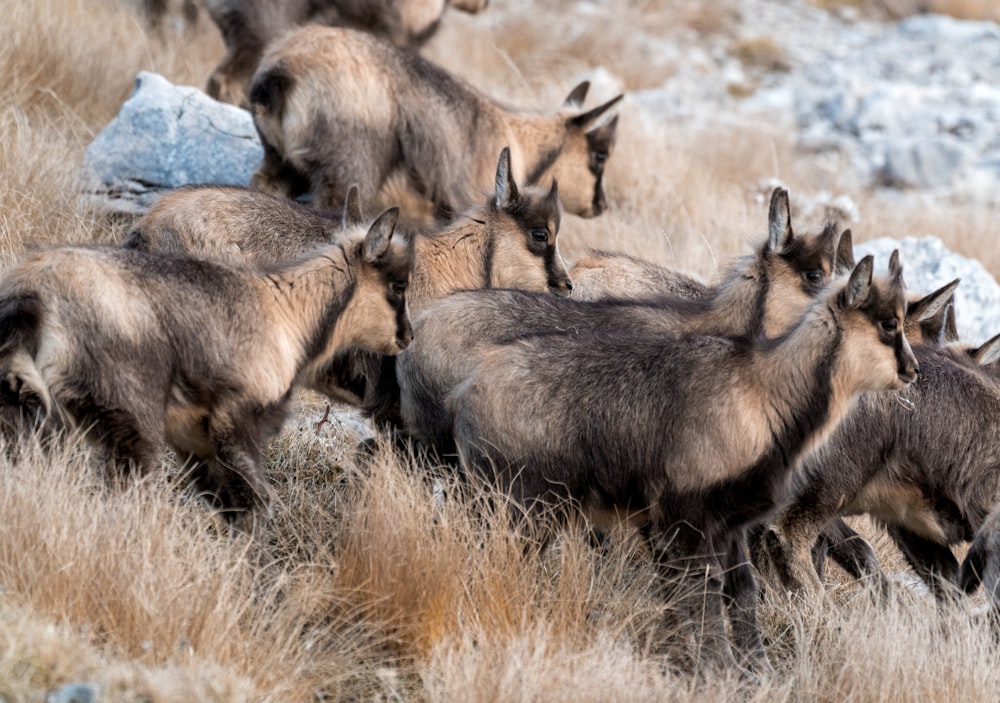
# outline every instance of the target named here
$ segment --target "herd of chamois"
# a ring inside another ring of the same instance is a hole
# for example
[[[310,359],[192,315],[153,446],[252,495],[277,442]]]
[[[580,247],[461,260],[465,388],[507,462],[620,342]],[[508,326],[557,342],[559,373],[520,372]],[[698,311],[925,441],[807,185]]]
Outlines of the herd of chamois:
[[[544,544],[564,518],[582,513],[597,532],[622,523],[639,530],[666,590],[675,588],[685,654],[699,666],[770,671],[755,613],[761,572],[778,588],[820,591],[823,563],[829,557],[885,596],[891,588],[870,545],[840,518],[867,513],[884,525],[908,561],[942,602],[984,586],[1000,600],[1000,339],[973,348],[957,339],[952,280],[934,292],[907,292],[897,252],[879,277],[869,255],[856,262],[851,232],[831,225],[812,235],[793,231],[787,190],[772,192],[765,233],[754,250],[731,264],[715,286],[634,257],[592,250],[567,267],[557,246],[562,211],[595,218],[608,208],[602,177],[615,143],[618,97],[584,111],[588,83],[577,86],[558,109],[537,114],[508,108],[415,52],[439,22],[447,1],[204,1],[229,51],[207,82],[209,94],[249,106],[265,152],[250,188],[192,185],[163,196],[118,246],[72,246],[34,252],[4,273],[0,288],[0,417],[6,435],[79,429],[103,452],[112,476],[155,469],[164,442],[176,451],[197,490],[239,531],[266,529],[271,503],[260,450],[285,422],[294,389],[304,387],[364,409],[381,432],[510,495],[519,510],[510,520]],[[950,549],[973,542],[962,564]],[[475,13],[485,2],[453,3]]]

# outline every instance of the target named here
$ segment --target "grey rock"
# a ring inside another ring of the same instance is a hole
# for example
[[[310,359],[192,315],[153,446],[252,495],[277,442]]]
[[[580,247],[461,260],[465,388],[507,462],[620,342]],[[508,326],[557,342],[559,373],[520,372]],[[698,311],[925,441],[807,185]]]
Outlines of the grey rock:
[[[976,344],[982,343],[1000,332],[1000,286],[979,261],[962,256],[946,248],[938,237],[907,237],[901,240],[885,237],[857,244],[855,248],[857,258],[869,254],[875,255],[876,269],[886,269],[892,249],[899,248],[907,289],[919,295],[927,294],[956,278],[962,278],[955,294],[956,317],[961,340]]]
[[[971,160],[971,154],[958,141],[949,137],[944,136],[926,140],[910,140],[893,142],[887,145],[884,165],[880,176],[881,182],[885,185],[907,188],[929,188],[949,186],[962,177]]]
[[[97,684],[89,683],[73,683],[62,686],[58,689],[48,692],[45,697],[45,703],[95,703],[98,699],[100,688]]]
[[[196,88],[173,85],[157,73],[139,72],[132,96],[123,105],[119,113],[86,149],[81,175],[83,193],[100,208],[120,212],[143,213],[163,191],[187,184],[215,184],[246,185],[263,158],[263,152],[250,114],[245,110],[213,100]]]

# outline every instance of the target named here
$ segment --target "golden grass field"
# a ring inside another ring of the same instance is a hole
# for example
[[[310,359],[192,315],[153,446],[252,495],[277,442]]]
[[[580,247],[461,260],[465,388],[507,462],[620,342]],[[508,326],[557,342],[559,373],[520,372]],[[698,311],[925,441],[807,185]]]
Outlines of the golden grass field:
[[[875,607],[864,590],[830,575],[827,599],[815,605],[769,591],[762,604],[762,623],[777,677],[750,685],[734,677],[701,679],[678,673],[658,647],[670,636],[642,547],[626,534],[615,535],[605,551],[589,545],[579,530],[566,530],[544,554],[534,554],[509,530],[500,498],[475,491],[464,499],[439,500],[425,470],[388,448],[362,467],[354,459],[352,435],[329,425],[313,430],[319,400],[302,397],[300,423],[291,423],[268,450],[268,470],[278,497],[267,558],[250,542],[227,535],[200,502],[186,495],[169,456],[160,475],[113,490],[83,443],[73,438],[44,451],[29,437],[0,462],[0,702],[42,701],[46,691],[77,680],[98,683],[101,701],[187,702],[192,701],[879,701],[996,700],[1000,685],[997,645],[978,612],[982,598],[940,612],[922,592],[901,587],[889,607]],[[0,0],[0,256],[7,265],[30,247],[72,241],[116,242],[127,225],[81,206],[76,176],[85,148],[129,96],[137,70],[155,70],[175,83],[201,86],[224,49],[206,16],[191,32],[149,33],[134,3],[111,0]],[[882,212],[871,195],[797,157],[792,146],[763,129],[712,131],[692,139],[631,121],[626,107],[606,182],[612,210],[595,221],[565,217],[561,245],[568,259],[590,246],[625,250],[710,278],[764,232],[767,205],[753,194],[759,180],[778,176],[795,193],[846,192],[857,201],[863,218],[854,228],[856,239],[931,233],[1000,274],[1000,221],[990,213],[958,205]],[[579,71],[603,64],[632,89],[654,87],[669,78],[669,67],[652,76],[630,51],[629,28],[636,22],[668,39],[678,26],[727,37],[738,48],[737,0],[630,0],[621,3],[622,26],[596,26],[584,35],[560,31],[568,2],[534,2],[534,15],[496,0],[478,18],[449,13],[426,54],[510,103],[539,107],[557,105]],[[933,0],[922,4],[960,16],[998,18],[991,0]],[[877,18],[919,10],[917,1],[824,2],[820,5],[853,5]],[[906,571],[883,534],[862,522],[890,572]],[[440,478],[449,497],[462,492],[445,477]]]

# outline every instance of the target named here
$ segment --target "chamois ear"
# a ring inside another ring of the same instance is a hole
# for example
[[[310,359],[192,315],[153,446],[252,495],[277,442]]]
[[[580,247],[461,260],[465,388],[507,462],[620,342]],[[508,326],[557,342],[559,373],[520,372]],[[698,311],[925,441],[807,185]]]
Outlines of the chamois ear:
[[[843,292],[843,305],[844,309],[858,308],[867,300],[871,291],[873,264],[873,255],[867,255],[857,265],[854,269]]]
[[[607,111],[623,99],[624,95],[620,94],[605,103],[586,112],[576,116],[568,118],[567,125],[585,132],[589,130],[598,119]]]
[[[518,189],[511,173],[511,157],[509,147],[504,147],[500,153],[498,161],[495,179],[495,188],[494,205],[496,209],[504,209],[518,199]]]
[[[363,215],[360,197],[360,190],[358,184],[351,184],[346,195],[344,211],[342,217],[342,226],[345,228],[362,224],[363,220]]]
[[[841,233],[837,246],[836,257],[834,271],[846,273],[854,268],[856,264],[853,247],[853,238],[852,231],[848,228]]]
[[[565,100],[563,105],[565,108],[577,110],[582,107],[590,87],[590,80],[585,80],[576,86],[569,94]]]
[[[368,263],[373,264],[387,252],[399,215],[399,207],[392,207],[383,212],[372,224],[364,240],[364,260]]]
[[[945,320],[939,340],[939,344],[944,344],[959,341],[959,334],[957,329],[956,310],[954,301],[945,307]]]
[[[616,137],[619,115],[615,114],[609,121],[587,132],[588,142],[592,147],[603,150],[607,150],[614,145]]]
[[[768,224],[768,246],[771,251],[780,252],[793,240],[793,233],[790,218],[790,209],[788,192],[785,188],[779,187],[772,192],[769,209]]]
[[[955,280],[918,300],[907,305],[906,317],[919,323],[923,323],[938,319],[940,327],[943,331],[946,314],[946,309],[951,302],[956,288],[960,282],[960,278]]]
[[[987,341],[978,347],[968,352],[970,356],[977,364],[984,365],[992,364],[1000,360],[1000,333]]]

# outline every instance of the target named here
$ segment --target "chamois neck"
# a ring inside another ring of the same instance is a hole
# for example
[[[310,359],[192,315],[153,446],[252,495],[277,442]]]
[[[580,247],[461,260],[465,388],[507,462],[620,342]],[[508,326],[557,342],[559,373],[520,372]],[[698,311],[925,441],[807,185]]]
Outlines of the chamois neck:
[[[274,296],[278,319],[276,323],[299,342],[302,352],[297,364],[300,368],[322,352],[326,339],[331,335],[337,319],[353,293],[357,276],[342,243],[324,248],[322,252],[299,261],[265,270],[261,274],[263,285]]]
[[[786,333],[774,339],[758,336],[751,343],[754,347],[750,382],[755,383],[762,396],[762,403],[775,436],[782,444],[782,453],[800,454],[820,444],[849,410],[860,389],[855,388],[849,370],[841,365],[843,333],[832,304],[832,300],[824,299],[814,303],[796,325]]]
[[[722,282],[707,296],[700,301],[704,307],[703,314],[696,317],[691,331],[729,336],[754,336],[763,331],[764,319],[764,303],[767,292],[767,280],[764,272],[755,257],[746,257],[737,263]]]
[[[510,113],[506,118],[509,137],[514,180],[521,185],[535,185],[552,167],[564,148],[566,136],[565,118],[558,114]]]
[[[407,298],[411,314],[415,314],[431,301],[459,290],[487,288],[491,287],[492,271],[492,238],[489,231],[485,212],[475,211],[465,215],[440,233],[417,235],[414,241],[415,262],[412,281]]]

